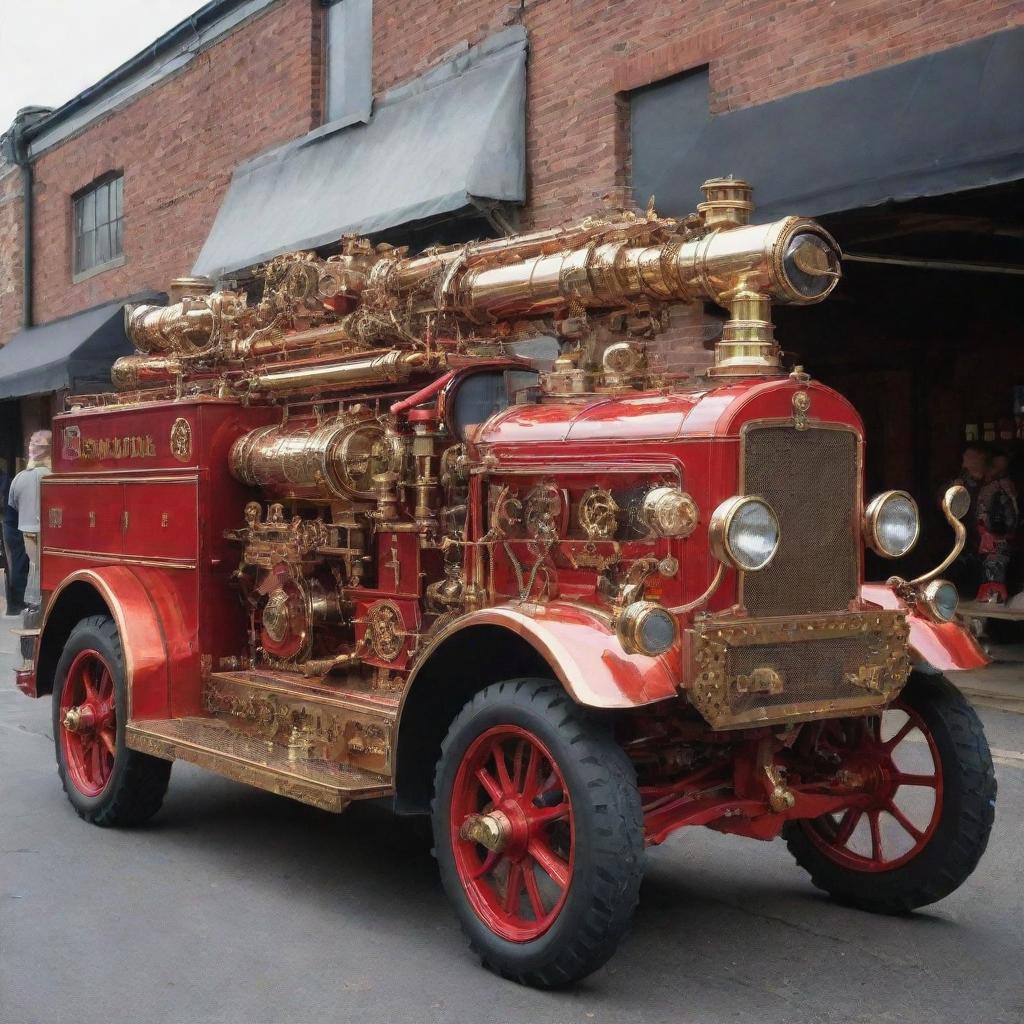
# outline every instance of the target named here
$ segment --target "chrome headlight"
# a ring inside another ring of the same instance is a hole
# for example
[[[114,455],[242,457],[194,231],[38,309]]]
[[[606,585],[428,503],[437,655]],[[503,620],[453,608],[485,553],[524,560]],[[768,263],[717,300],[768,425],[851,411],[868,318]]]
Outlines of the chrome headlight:
[[[920,522],[918,508],[913,498],[906,491],[888,491],[875,496],[865,509],[863,524],[865,540],[874,552],[885,558],[897,558],[907,554],[916,544],[920,531]]]
[[[931,615],[940,622],[949,622],[955,617],[959,602],[959,597],[955,586],[947,580],[934,580],[925,586],[921,594],[921,600]]]
[[[780,538],[779,524],[776,516],[769,504],[759,497],[736,496],[725,500],[713,513],[709,526],[709,534],[712,551],[720,561],[747,572],[757,571],[765,568],[776,554]]]
[[[636,601],[626,606],[619,618],[616,627],[618,638],[624,650],[630,654],[638,653],[650,656],[655,656],[663,653],[673,646],[678,636],[677,620],[662,606],[650,601]]]

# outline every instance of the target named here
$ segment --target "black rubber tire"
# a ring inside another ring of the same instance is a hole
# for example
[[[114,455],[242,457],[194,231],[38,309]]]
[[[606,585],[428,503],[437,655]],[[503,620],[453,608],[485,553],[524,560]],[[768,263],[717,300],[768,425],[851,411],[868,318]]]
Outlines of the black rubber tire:
[[[926,675],[914,672],[901,697],[921,716],[936,742],[943,778],[943,804],[939,823],[929,842],[913,859],[889,871],[875,873],[858,871],[835,863],[813,843],[801,821],[788,822],[783,833],[789,849],[799,865],[809,873],[813,884],[845,904],[875,913],[903,914],[943,899],[958,888],[974,870],[986,848],[993,822],[997,786],[988,743],[978,716],[959,690],[942,675]]]
[[[540,988],[553,988],[576,982],[599,968],[611,957],[628,928],[637,904],[643,872],[644,847],[642,810],[633,765],[607,729],[569,698],[558,684],[546,679],[514,679],[489,686],[474,697],[451,723],[436,770],[432,817],[435,847],[442,882],[471,946],[484,965],[510,980]],[[452,789],[458,767],[471,742],[485,730],[500,724],[518,725],[533,732],[548,748],[558,765],[569,791],[576,825],[575,864],[567,900],[556,920],[544,934],[529,942],[511,942],[493,933],[474,911],[457,873],[448,825]]]
[[[132,826],[145,822],[159,810],[167,789],[172,762],[130,750],[125,745],[124,735],[128,709],[125,668],[121,641],[115,624],[109,616],[96,615],[83,619],[72,630],[56,668],[53,692],[52,719],[58,774],[67,797],[80,817],[99,826]],[[68,777],[60,740],[60,701],[67,672],[76,654],[89,649],[99,652],[110,666],[113,679],[116,707],[116,745],[113,769],[109,780],[103,791],[93,797],[82,794]]]

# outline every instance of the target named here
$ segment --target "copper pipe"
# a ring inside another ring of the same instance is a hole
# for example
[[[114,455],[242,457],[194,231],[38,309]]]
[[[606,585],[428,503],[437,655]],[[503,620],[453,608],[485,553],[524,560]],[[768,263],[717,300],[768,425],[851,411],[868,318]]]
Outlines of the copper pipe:
[[[256,373],[248,378],[249,388],[258,391],[278,391],[307,388],[320,388],[334,386],[344,386],[349,387],[407,381],[415,372],[427,370],[427,357],[421,353],[392,350],[381,355],[366,357],[345,362],[310,365],[294,369]]]

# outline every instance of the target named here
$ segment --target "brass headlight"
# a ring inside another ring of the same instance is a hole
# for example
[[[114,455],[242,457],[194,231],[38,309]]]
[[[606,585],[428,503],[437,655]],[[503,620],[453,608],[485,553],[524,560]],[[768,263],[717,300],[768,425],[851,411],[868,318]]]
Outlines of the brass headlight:
[[[617,635],[624,650],[630,654],[640,653],[649,656],[656,656],[670,649],[676,642],[678,635],[678,627],[675,617],[659,604],[648,601],[636,601],[626,606],[619,617],[616,627]]]
[[[761,497],[735,496],[721,503],[713,514],[709,526],[709,537],[713,555],[724,563],[747,572],[757,571],[766,567],[777,553],[780,537],[779,523],[773,510]]]
[[[921,601],[932,616],[940,622],[947,622],[952,621],[956,614],[959,602],[958,592],[953,584],[945,580],[933,580],[924,587],[921,593]]]
[[[894,490],[881,493],[871,500],[864,512],[863,527],[865,541],[878,555],[888,558],[898,558],[907,554],[916,545],[920,532],[920,522],[918,508],[913,498],[906,491]]]
[[[644,522],[654,534],[660,537],[685,537],[690,535],[697,526],[699,519],[699,512],[696,504],[690,495],[672,486],[664,486],[651,489],[643,498],[641,514]]]

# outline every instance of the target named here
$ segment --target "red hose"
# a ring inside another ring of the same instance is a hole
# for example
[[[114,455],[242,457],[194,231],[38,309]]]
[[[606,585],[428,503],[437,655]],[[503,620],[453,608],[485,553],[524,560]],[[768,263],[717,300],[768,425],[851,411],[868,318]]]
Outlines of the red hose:
[[[455,377],[455,371],[449,371],[412,395],[390,406],[390,413],[396,416],[436,395],[449,382]]]

